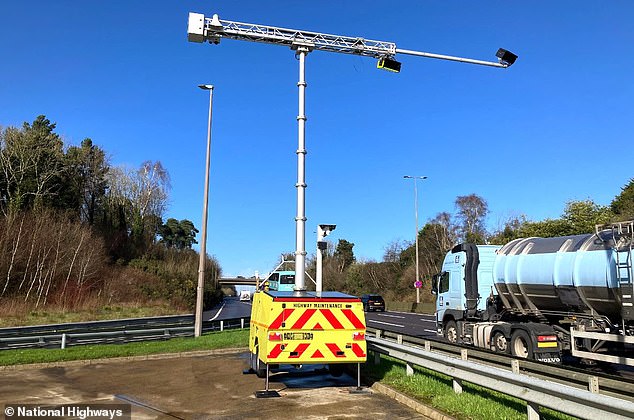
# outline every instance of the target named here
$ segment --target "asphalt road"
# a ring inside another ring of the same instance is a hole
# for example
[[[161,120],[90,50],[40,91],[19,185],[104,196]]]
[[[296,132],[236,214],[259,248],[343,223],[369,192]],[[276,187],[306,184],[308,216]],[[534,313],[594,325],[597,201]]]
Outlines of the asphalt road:
[[[368,327],[420,337],[432,337],[436,336],[436,326],[434,314],[425,314],[387,311],[385,312],[366,312],[366,324]],[[250,315],[252,306],[250,301],[240,301],[238,297],[226,297],[223,302],[210,310],[204,312],[203,319],[208,320],[219,320],[249,317]]]
[[[436,337],[436,328],[435,315],[414,313],[396,312],[387,311],[385,312],[366,312],[366,324],[368,327],[419,337]]]
[[[220,304],[209,310],[203,312],[203,320],[219,320],[241,318],[249,317],[251,313],[251,308],[252,306],[250,301],[240,301],[238,297],[225,297],[224,301]]]

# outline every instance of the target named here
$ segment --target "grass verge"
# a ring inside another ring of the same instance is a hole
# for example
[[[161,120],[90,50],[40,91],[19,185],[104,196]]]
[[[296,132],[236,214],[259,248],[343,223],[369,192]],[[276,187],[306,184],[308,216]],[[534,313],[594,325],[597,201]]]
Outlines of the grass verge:
[[[238,347],[246,347],[248,343],[249,329],[209,333],[197,338],[178,338],[162,341],[153,341],[121,344],[91,345],[71,347],[64,349],[40,349],[8,350],[0,351],[0,366],[37,363],[45,363],[66,361],[135,356],[165,353],[174,353],[201,350],[207,350]]]
[[[458,419],[481,420],[525,420],[527,413],[526,402],[498,392],[467,383],[463,383],[463,394],[454,394],[451,378],[433,371],[422,368],[415,367],[413,376],[407,376],[405,366],[402,362],[382,355],[380,365],[375,365],[370,361],[363,366],[363,374],[371,380],[378,381],[429,406],[433,407]],[[562,420],[575,418],[547,409],[541,409],[541,418],[547,420]]]

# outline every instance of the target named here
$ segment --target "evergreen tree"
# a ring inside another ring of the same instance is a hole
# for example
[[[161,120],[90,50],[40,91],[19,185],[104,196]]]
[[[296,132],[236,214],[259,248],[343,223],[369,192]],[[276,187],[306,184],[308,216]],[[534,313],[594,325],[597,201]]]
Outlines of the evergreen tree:
[[[197,242],[195,239],[196,235],[199,231],[195,227],[193,223],[186,219],[179,221],[173,218],[169,218],[166,223],[160,226],[159,231],[159,235],[162,237],[161,242],[165,244],[168,248],[175,248],[180,250],[185,249],[191,249],[192,245]]]
[[[337,264],[339,269],[339,272],[343,272],[348,267],[356,261],[353,250],[354,244],[344,239],[340,239],[337,244],[333,257],[337,260]]]
[[[632,178],[622,189],[621,193],[613,199],[610,205],[610,208],[618,221],[633,220],[634,218],[634,178]]]
[[[58,193],[62,190],[63,160],[63,143],[61,139],[54,131],[57,126],[41,114],[30,124],[25,122],[22,129],[8,128],[0,134],[0,172],[2,172],[0,191],[0,201],[4,213],[57,205]]]

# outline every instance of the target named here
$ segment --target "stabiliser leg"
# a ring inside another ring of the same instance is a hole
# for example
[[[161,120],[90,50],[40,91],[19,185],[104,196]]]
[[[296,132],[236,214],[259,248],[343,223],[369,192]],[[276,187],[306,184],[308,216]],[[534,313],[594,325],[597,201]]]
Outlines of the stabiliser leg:
[[[355,388],[351,388],[349,389],[349,393],[354,394],[366,394],[370,393],[370,391],[361,387],[361,363],[357,363],[357,387]]]
[[[269,365],[267,362],[266,367],[265,388],[265,390],[261,391],[256,391],[255,394],[256,398],[267,398],[280,397],[280,394],[275,390],[269,390],[269,376],[270,372],[269,369]]]

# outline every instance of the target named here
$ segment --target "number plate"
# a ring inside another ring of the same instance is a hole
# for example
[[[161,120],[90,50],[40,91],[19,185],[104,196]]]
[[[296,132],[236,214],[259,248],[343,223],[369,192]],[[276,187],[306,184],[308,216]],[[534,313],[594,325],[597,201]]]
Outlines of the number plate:
[[[305,332],[295,332],[291,333],[284,333],[283,335],[283,339],[286,340],[313,340],[313,333]]]

